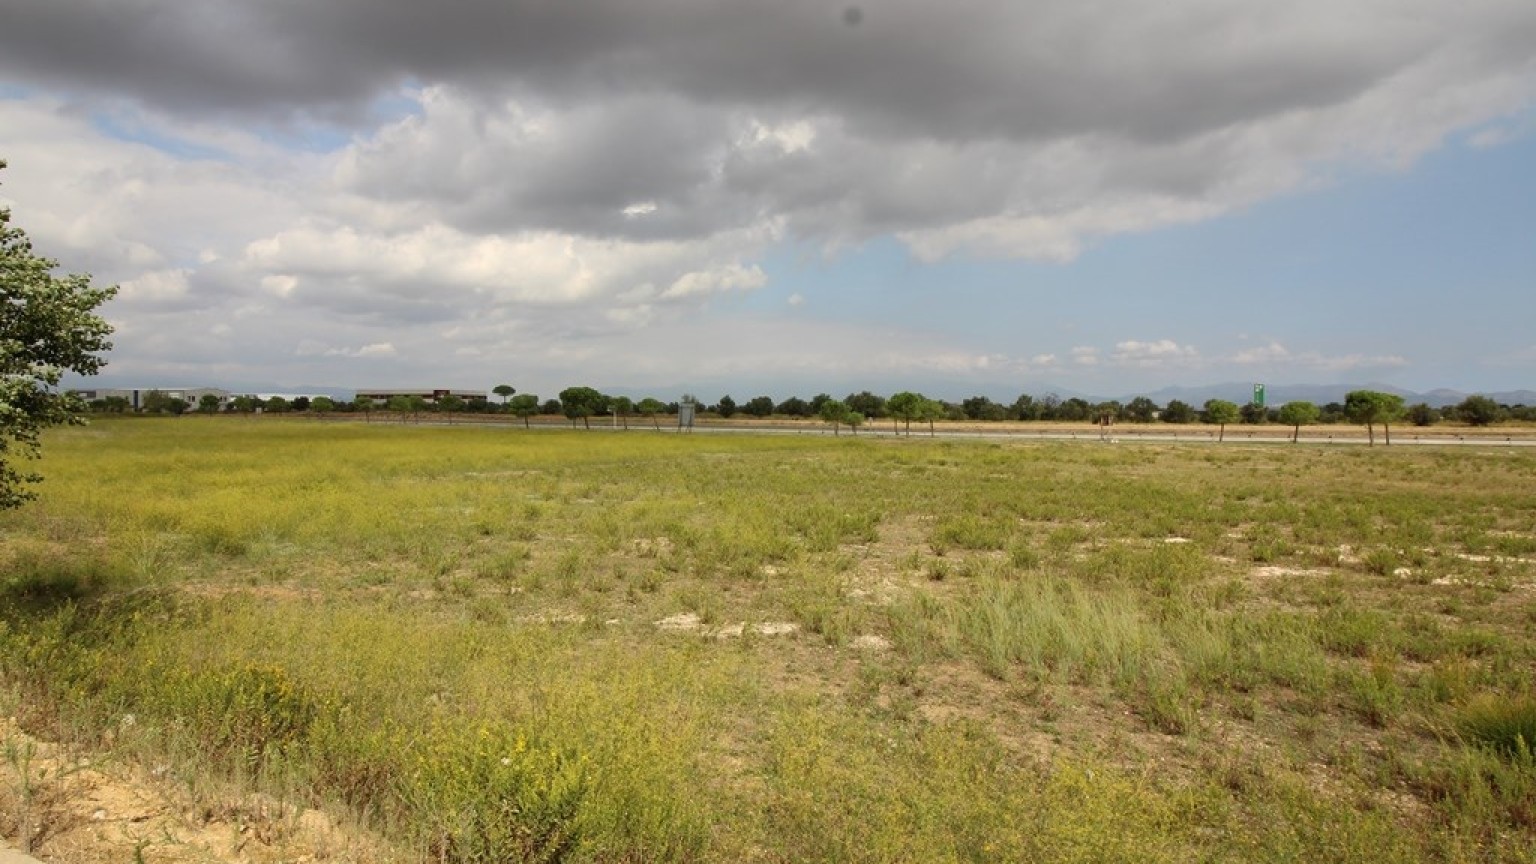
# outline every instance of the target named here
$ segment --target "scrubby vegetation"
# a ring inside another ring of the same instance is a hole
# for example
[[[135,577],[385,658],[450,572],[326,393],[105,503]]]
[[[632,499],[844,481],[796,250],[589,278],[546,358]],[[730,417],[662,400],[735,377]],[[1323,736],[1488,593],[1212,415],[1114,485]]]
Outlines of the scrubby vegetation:
[[[1536,764],[1530,758],[1536,662],[1536,455],[1513,448],[1444,450],[968,442],[819,436],[692,436],[190,418],[107,421],[52,437],[42,500],[0,519],[0,712],[53,739],[173,769],[193,788],[233,780],[290,800],[344,802],[414,859],[457,861],[1156,861],[1160,860],[1529,861],[1536,857]]]

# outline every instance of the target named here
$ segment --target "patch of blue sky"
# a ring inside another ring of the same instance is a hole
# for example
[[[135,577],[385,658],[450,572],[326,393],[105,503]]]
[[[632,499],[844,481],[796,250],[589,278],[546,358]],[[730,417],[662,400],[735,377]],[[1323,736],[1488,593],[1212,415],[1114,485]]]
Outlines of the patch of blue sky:
[[[218,148],[185,140],[149,125],[129,120],[120,114],[102,111],[91,114],[91,125],[100,133],[112,139],[144,145],[181,159],[223,161],[228,161],[233,157]]]
[[[1329,354],[1412,355],[1417,345],[1440,344],[1426,356],[1478,356],[1489,342],[1515,349],[1531,344],[1530,323],[1536,316],[1536,172],[1536,134],[1527,133],[1491,146],[1475,146],[1471,135],[1457,138],[1402,171],[1337,169],[1328,185],[1273,199],[1205,222],[1096,239],[1071,263],[976,258],[961,253],[929,265],[917,261],[894,239],[878,239],[829,259],[797,247],[780,247],[762,261],[771,285],[756,302],[782,303],[795,292],[805,297],[804,315],[938,331],[975,350],[1022,356],[1085,344],[1107,349],[1118,341],[1170,339],[1211,354],[1275,340],[1294,350]],[[1453,378],[1477,374],[1465,366],[1437,371]]]

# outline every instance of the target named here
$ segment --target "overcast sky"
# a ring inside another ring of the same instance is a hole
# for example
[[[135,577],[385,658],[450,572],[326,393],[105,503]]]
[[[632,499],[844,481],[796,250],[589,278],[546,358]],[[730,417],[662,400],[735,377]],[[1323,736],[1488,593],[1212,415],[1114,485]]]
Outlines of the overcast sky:
[[[921,387],[945,396],[1067,389],[1115,396],[1171,384],[1384,382],[1414,389],[1536,387],[1536,4],[1528,0],[999,0],[995,2],[614,0],[0,0],[0,199],[41,252],[122,289],[105,312],[118,330],[105,379],[133,385],[512,386],[547,396],[569,385],[745,397]]]

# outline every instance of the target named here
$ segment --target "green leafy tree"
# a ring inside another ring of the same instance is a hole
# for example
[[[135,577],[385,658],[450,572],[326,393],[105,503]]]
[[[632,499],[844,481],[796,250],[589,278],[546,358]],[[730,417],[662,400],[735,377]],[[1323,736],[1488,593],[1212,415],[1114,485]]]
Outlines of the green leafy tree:
[[[823,401],[818,411],[818,415],[822,421],[833,425],[835,435],[839,434],[840,425],[846,421],[849,413],[846,403],[839,400],[829,398]]]
[[[216,413],[219,409],[221,402],[220,398],[216,395],[212,393],[206,393],[199,397],[197,408],[198,412],[210,415]]]
[[[1252,425],[1262,425],[1268,421],[1268,410],[1254,402],[1249,402],[1240,407],[1240,419],[1243,424]]]
[[[647,397],[640,400],[636,405],[636,409],[640,415],[652,419],[654,428],[659,432],[659,424],[658,415],[667,412],[667,406],[659,400],[653,397]]]
[[[886,410],[893,419],[893,432],[897,423],[904,423],[906,433],[910,437],[910,425],[915,420],[919,420],[922,416],[922,404],[927,400],[921,394],[909,391],[902,391],[892,395],[886,402]]]
[[[1216,399],[1210,399],[1204,405],[1202,421],[1208,424],[1214,424],[1219,426],[1218,441],[1224,441],[1224,428],[1227,424],[1236,422],[1240,417],[1239,407],[1234,403],[1226,400]]]
[[[231,402],[232,409],[239,413],[248,415],[254,413],[261,401],[252,395],[244,394],[234,397]]]
[[[626,396],[619,396],[612,399],[611,407],[614,413],[621,422],[623,429],[627,431],[627,418],[635,413],[635,405],[632,399]]]
[[[591,387],[582,386],[568,388],[559,392],[560,411],[572,422],[573,428],[577,419],[582,420],[585,427],[590,429],[590,417],[601,412],[605,406],[606,398],[598,391]]]
[[[371,397],[359,394],[355,395],[351,403],[353,407],[354,411],[359,411],[365,414],[365,422],[371,422],[371,414],[375,406],[374,401]]]
[[[723,418],[731,418],[736,412],[737,406],[734,400],[728,394],[721,397],[715,409],[716,413]]]
[[[1151,423],[1158,414],[1158,406],[1153,400],[1144,396],[1139,396],[1134,398],[1125,406],[1124,413],[1127,420],[1136,423]]]
[[[885,416],[888,409],[886,400],[882,397],[867,390],[848,395],[844,400],[851,411],[860,412],[866,418],[872,420]]]
[[[1187,424],[1196,422],[1196,412],[1192,406],[1180,400],[1175,399],[1170,401],[1161,413],[1161,419],[1165,422],[1172,424]]]
[[[865,423],[866,419],[865,415],[860,411],[849,410],[844,416],[843,421],[850,429],[855,436],[858,429]]]
[[[507,404],[508,409],[516,416],[522,418],[525,423],[525,429],[530,428],[530,418],[538,414],[540,409],[539,401],[537,395],[528,393],[514,395]]]
[[[1455,411],[1457,417],[1472,426],[1485,427],[1493,424],[1499,421],[1503,412],[1499,404],[1491,398],[1483,395],[1473,395],[1468,397],[1456,406]]]
[[[102,410],[108,413],[122,414],[127,412],[132,405],[127,398],[120,396],[108,396],[101,400],[102,406]]]
[[[337,407],[336,403],[332,398],[325,396],[318,396],[313,399],[310,405],[310,409],[314,414],[323,415],[331,413],[335,411]]]
[[[934,424],[936,420],[944,418],[948,413],[944,403],[936,399],[923,398],[920,404],[918,419],[927,422],[930,428],[930,438],[936,435]]]
[[[1405,412],[1406,419],[1418,427],[1427,427],[1432,425],[1440,419],[1440,413],[1425,403],[1421,402],[1408,407]]]
[[[281,396],[275,395],[267,399],[263,406],[263,410],[267,413],[279,414],[288,412],[291,406],[288,400]]]
[[[58,389],[64,372],[93,376],[106,362],[97,354],[110,350],[111,327],[95,311],[116,293],[116,287],[93,288],[89,274],[55,275],[56,261],[34,255],[25,231],[11,225],[11,210],[0,207],[0,509],[15,508],[36,496],[25,487],[40,480],[39,475],[17,469],[15,458],[34,459],[40,454],[41,432],[53,426],[82,424],[85,405],[78,396]]]
[[[1286,403],[1281,407],[1279,417],[1281,423],[1293,426],[1293,444],[1299,440],[1299,430],[1301,426],[1314,424],[1320,419],[1321,412],[1318,406],[1308,401],[1292,401]]]
[[[814,412],[809,402],[799,397],[791,397],[775,406],[775,412],[787,416],[804,418],[812,416]]]
[[[765,396],[758,396],[750,400],[744,405],[742,409],[745,413],[755,417],[764,418],[771,416],[774,410],[774,403],[771,397]]]
[[[450,425],[454,424],[454,414],[463,411],[465,407],[465,402],[461,397],[450,393],[442,396],[438,401],[438,406],[441,411],[446,414]]]
[[[1030,394],[1020,394],[1008,409],[1007,414],[1009,419],[1020,421],[1032,421],[1040,419],[1041,405]]]
[[[1368,430],[1369,443],[1374,446],[1374,424],[1382,424],[1385,434],[1385,443],[1390,446],[1390,423],[1400,418],[1404,411],[1404,401],[1401,396],[1378,391],[1364,390],[1347,392],[1344,407],[1345,414],[1353,422],[1366,425]]]
[[[171,397],[166,392],[156,389],[145,392],[140,400],[140,411],[144,413],[157,414],[170,413],[171,405]]]
[[[516,393],[515,388],[507,384],[499,384],[492,388],[493,393],[501,397],[504,409],[507,404],[510,397]]]
[[[1093,406],[1083,399],[1078,397],[1074,397],[1061,402],[1056,411],[1056,419],[1064,421],[1077,422],[1088,421],[1093,415]]]

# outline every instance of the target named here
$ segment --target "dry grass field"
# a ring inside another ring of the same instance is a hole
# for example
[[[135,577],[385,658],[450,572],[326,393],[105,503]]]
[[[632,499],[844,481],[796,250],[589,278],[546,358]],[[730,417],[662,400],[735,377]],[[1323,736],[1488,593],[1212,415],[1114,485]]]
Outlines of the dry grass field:
[[[1243,444],[664,434],[190,417],[101,421],[48,438],[40,501],[0,517],[0,718],[6,717],[0,831],[49,855],[68,796],[43,794],[66,762],[36,768],[34,740],[175,788],[185,819],[239,826],[228,802],[259,800],[279,814],[323,810],[372,840],[345,853],[299,830],[269,831],[273,858],[498,861],[1496,861],[1536,861],[1536,452],[1523,447],[1341,448]],[[179,834],[146,832],[117,860],[186,860]]]

